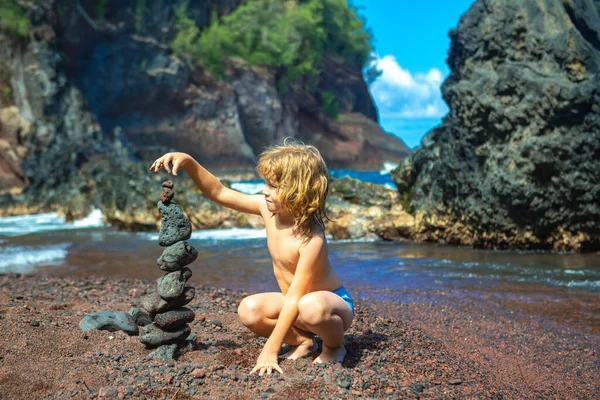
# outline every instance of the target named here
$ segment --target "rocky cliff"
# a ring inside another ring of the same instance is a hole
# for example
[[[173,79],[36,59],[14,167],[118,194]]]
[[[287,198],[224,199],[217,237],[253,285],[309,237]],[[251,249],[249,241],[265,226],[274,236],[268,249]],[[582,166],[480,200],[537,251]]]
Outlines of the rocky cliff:
[[[429,132],[406,164],[393,173],[401,193],[417,210],[420,232],[413,237],[484,247],[568,250],[590,250],[600,248],[600,17],[600,0],[477,0],[461,18],[457,28],[450,31],[451,44],[447,61],[452,73],[443,84],[442,92],[450,110],[440,126]]]
[[[218,170],[251,171],[257,154],[266,146],[286,136],[296,137],[320,147],[331,168],[379,169],[386,161],[397,162],[409,154],[409,150],[396,138],[383,132],[377,123],[377,112],[362,76],[361,65],[348,62],[334,55],[324,57],[322,70],[311,90],[299,87],[284,91],[278,87],[275,70],[250,66],[242,60],[227,61],[225,79],[217,79],[198,66],[174,56],[168,45],[175,35],[174,6],[183,2],[98,0],[25,2],[10,0],[24,9],[31,26],[26,37],[0,32],[0,88],[3,94],[0,106],[0,191],[22,186],[61,191],[60,186],[77,179],[84,164],[107,158],[121,162],[148,162],[164,152],[175,149],[189,152],[210,168]],[[211,11],[224,16],[240,5],[240,0],[189,2],[188,13],[201,29],[209,24]],[[330,118],[323,112],[322,95],[324,91],[335,96],[339,118]]]

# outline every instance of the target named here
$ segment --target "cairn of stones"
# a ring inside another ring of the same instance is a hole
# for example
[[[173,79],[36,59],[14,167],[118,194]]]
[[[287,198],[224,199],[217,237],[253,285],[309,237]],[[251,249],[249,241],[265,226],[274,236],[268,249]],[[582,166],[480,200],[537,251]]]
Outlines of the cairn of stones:
[[[186,285],[187,280],[193,275],[191,271],[187,266],[197,258],[198,253],[186,240],[190,238],[192,230],[190,222],[183,212],[180,206],[173,201],[174,194],[172,181],[168,180],[162,183],[163,189],[158,204],[158,208],[161,218],[161,225],[158,241],[159,245],[166,248],[157,260],[158,267],[166,273],[157,280],[157,292],[146,296],[141,303],[141,307],[147,311],[151,322],[142,328],[140,341],[150,348],[167,345],[171,348],[183,343],[190,334],[191,330],[188,324],[194,320],[195,316],[193,311],[185,307],[195,296],[195,288]]]

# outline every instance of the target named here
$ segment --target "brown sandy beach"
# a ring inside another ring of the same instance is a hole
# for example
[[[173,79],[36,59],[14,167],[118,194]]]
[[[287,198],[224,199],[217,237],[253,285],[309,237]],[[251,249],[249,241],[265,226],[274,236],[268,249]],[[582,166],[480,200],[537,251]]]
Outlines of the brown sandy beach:
[[[342,365],[315,366],[306,360],[280,362],[285,375],[264,377],[248,375],[264,342],[243,328],[235,313],[236,306],[246,293],[195,285],[198,294],[189,306],[197,313],[191,327],[198,339],[173,362],[148,358],[149,352],[137,339],[122,332],[81,331],[77,325],[86,313],[100,310],[127,311],[138,303],[143,294],[154,290],[155,282],[98,278],[60,278],[12,274],[0,276],[0,399],[81,398],[183,399],[225,398],[316,398],[541,398],[594,399],[600,394],[600,316],[598,295],[579,295],[576,302],[568,299],[551,304],[519,301],[519,297],[456,300],[462,293],[440,293],[429,303],[402,303],[357,301],[357,318],[346,336],[348,356]]]

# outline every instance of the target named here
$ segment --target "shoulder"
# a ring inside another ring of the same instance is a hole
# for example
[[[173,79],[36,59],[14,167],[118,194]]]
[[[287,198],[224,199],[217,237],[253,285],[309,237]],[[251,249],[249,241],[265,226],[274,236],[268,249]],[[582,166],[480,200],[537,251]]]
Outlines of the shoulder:
[[[257,195],[252,195],[254,199],[254,201],[258,204],[260,215],[265,221],[272,215],[269,211],[267,207],[264,196],[259,194],[255,194]]]
[[[306,250],[311,251],[319,251],[324,248],[325,248],[327,243],[325,235],[320,229],[313,229],[309,236],[304,238],[300,247],[300,251]]]

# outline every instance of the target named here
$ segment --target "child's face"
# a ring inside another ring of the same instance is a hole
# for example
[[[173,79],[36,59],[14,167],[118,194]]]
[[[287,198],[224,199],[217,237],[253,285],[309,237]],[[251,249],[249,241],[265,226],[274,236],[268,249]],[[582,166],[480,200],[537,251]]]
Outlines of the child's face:
[[[272,213],[278,213],[282,211],[282,207],[277,194],[277,187],[274,183],[267,181],[266,185],[262,192],[265,197],[265,200],[267,205],[267,209]]]

